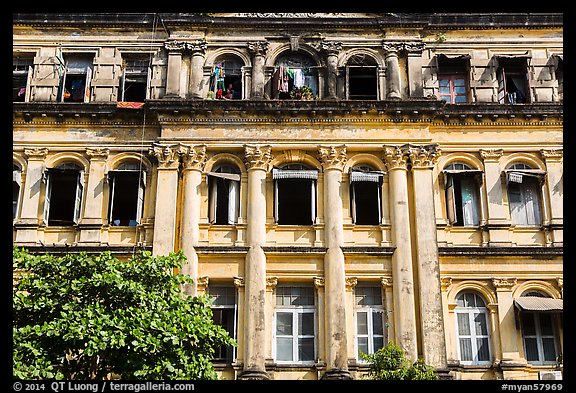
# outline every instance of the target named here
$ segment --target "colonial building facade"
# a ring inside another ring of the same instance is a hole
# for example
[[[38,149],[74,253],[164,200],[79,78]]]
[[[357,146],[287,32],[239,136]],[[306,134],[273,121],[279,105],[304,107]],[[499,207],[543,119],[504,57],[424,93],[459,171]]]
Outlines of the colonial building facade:
[[[104,251],[126,258],[139,249],[150,249],[156,256],[182,250],[188,259],[182,271],[195,279],[187,294],[212,294],[214,318],[238,340],[237,348],[220,348],[214,360],[222,379],[362,379],[368,369],[361,353],[373,353],[391,340],[401,346],[411,360],[422,358],[448,379],[561,379],[563,346],[562,311],[563,285],[563,31],[562,14],[181,14],[14,14],[13,26],[13,243],[34,252]]]

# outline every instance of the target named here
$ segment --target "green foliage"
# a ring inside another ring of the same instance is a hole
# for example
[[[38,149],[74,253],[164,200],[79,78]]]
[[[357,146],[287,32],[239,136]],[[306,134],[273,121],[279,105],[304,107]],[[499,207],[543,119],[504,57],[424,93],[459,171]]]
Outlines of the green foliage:
[[[390,341],[388,344],[374,353],[369,355],[362,353],[362,357],[370,363],[369,373],[368,375],[371,379],[380,380],[437,380],[438,378],[435,370],[432,366],[426,365],[422,359],[418,359],[416,362],[412,363],[406,358],[403,350],[397,345]]]
[[[135,380],[183,379],[192,380],[218,379],[211,362],[215,349],[221,345],[237,345],[225,330],[212,322],[212,314],[207,296],[185,296],[181,290],[183,284],[192,282],[190,277],[173,273],[174,268],[181,268],[186,258],[182,252],[153,257],[149,251],[140,251],[127,261],[119,260],[108,251],[97,255],[82,253],[67,254],[61,257],[50,255],[31,255],[25,249],[13,248],[13,266],[17,283],[13,290],[13,376],[22,379],[105,379],[113,376]]]

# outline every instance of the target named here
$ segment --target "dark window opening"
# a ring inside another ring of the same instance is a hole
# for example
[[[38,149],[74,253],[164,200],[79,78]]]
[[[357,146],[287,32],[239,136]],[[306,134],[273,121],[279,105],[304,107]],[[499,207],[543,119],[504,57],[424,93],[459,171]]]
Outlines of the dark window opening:
[[[377,100],[377,84],[376,67],[349,67],[348,74],[349,72],[349,99],[354,100]]]
[[[279,99],[295,99],[314,100],[318,95],[318,82],[317,67],[314,61],[309,55],[302,53],[290,53],[279,57],[275,65],[276,68],[272,77],[272,97]]]
[[[277,197],[278,209],[278,224],[283,225],[312,225],[312,210],[311,191],[313,180],[305,179],[283,179],[277,181],[277,187],[278,193]]]
[[[33,64],[33,59],[29,58],[15,57],[13,59],[13,102],[24,102],[26,99],[26,92],[29,81],[31,75]]]
[[[478,186],[480,171],[475,170],[465,164],[459,162],[448,165],[445,170],[446,182],[446,188],[445,186],[448,220],[452,226],[478,226],[480,218],[479,197],[479,186]]]
[[[148,69],[149,59],[127,59],[125,63],[121,91],[121,101],[132,102],[144,102],[147,96],[148,80]]]
[[[229,165],[224,165],[216,168],[213,172],[208,173],[209,177],[210,196],[209,197],[209,214],[210,222],[217,225],[233,225],[237,223],[239,211],[239,203],[240,195],[239,191],[240,183],[240,174],[237,168]]]
[[[210,286],[208,292],[212,299],[212,303],[211,310],[214,323],[220,325],[228,334],[231,338],[236,338],[236,291],[234,287],[230,286],[218,286],[214,287]],[[222,345],[216,348],[213,357],[213,361],[218,362],[232,363],[235,356],[235,346]]]
[[[500,58],[497,71],[498,87],[498,102],[510,104],[525,103],[529,102],[527,72],[527,64],[525,58],[511,59]]]
[[[49,178],[48,195],[45,202],[48,208],[48,225],[67,226],[77,223],[79,215],[80,203],[82,195],[81,174],[80,170],[55,168],[49,170],[48,177]]]
[[[379,182],[356,181],[352,183],[353,202],[354,204],[353,208],[355,212],[355,224],[360,225],[379,225],[381,220],[380,217],[380,200],[379,195],[381,186]]]
[[[110,180],[110,224],[114,226],[136,226],[140,220],[143,203],[144,185],[143,186],[145,173],[136,171],[119,170],[109,172]]]
[[[234,56],[228,56],[216,62],[213,68],[210,83],[210,91],[214,98],[219,99],[242,99],[242,70],[243,64],[239,59]]]
[[[77,55],[70,55],[65,57],[65,68],[61,76],[61,81],[59,94],[62,102],[87,102],[89,97],[89,87],[92,75],[92,57]]]

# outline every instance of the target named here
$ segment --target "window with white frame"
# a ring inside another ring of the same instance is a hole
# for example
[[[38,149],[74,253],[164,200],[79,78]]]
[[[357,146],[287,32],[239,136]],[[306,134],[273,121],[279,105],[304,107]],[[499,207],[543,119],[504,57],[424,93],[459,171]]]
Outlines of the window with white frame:
[[[15,219],[17,214],[20,195],[22,174],[22,170],[20,166],[14,163],[13,164],[13,219]]]
[[[370,286],[358,284],[354,289],[355,301],[356,336],[357,360],[364,361],[360,353],[369,354],[373,354],[385,345],[386,337],[385,331],[386,321],[386,315],[383,303],[382,289],[381,286]]]
[[[78,54],[68,54],[64,56],[64,64],[63,71],[60,75],[61,79],[59,97],[62,102],[90,102],[90,86],[92,75],[93,61],[94,55]]]
[[[478,226],[480,219],[479,188],[482,171],[473,169],[466,164],[457,162],[447,166],[443,171],[445,183],[446,206],[449,223],[454,226]]]
[[[316,217],[316,186],[318,175],[318,171],[310,168],[302,164],[289,164],[279,168],[273,168],[272,175],[274,182],[274,213],[275,221],[281,225],[310,225],[314,224]]]
[[[108,180],[110,192],[109,207],[109,223],[113,226],[137,226],[141,221],[146,183],[146,171],[142,170],[140,162],[125,162],[120,165],[114,170],[108,172]]]
[[[543,181],[545,172],[533,168],[523,163],[516,163],[509,166],[506,171],[506,175],[509,206],[512,224],[516,225],[537,226],[541,225],[542,221],[540,196],[541,194],[541,182]]]
[[[383,172],[377,171],[366,165],[359,165],[352,168],[350,172],[350,191],[351,213],[352,221],[358,225],[378,225],[381,223],[382,211],[381,207]]]
[[[537,365],[546,364],[555,364],[559,353],[558,346],[558,315],[554,313],[545,311],[539,312],[531,312],[521,311],[520,316],[525,356],[528,363]],[[549,297],[539,292],[532,291],[522,295],[524,296],[543,297]]]
[[[123,71],[120,83],[119,101],[134,102],[142,102],[149,97],[148,88],[151,74],[149,64],[150,64],[150,60],[149,56],[137,55],[128,55],[123,61]]]
[[[210,285],[208,288],[208,293],[212,298],[211,310],[214,323],[219,325],[228,332],[229,336],[236,339],[237,312],[236,289],[233,285]],[[231,363],[235,358],[235,346],[229,345],[223,345],[215,349],[216,350],[212,361]]]
[[[276,288],[276,303],[274,325],[274,358],[277,363],[307,363],[314,362],[316,357],[315,338],[316,329],[315,325],[316,313],[314,287],[310,286],[292,286],[278,285]]]
[[[44,204],[44,219],[48,226],[67,226],[77,224],[79,220],[83,194],[84,184],[84,169],[77,164],[70,162],[60,164],[54,168],[47,168],[44,174],[46,192]]]
[[[457,350],[460,362],[465,365],[470,365],[489,364],[491,360],[491,347],[489,329],[489,314],[484,301],[478,293],[470,292],[462,292],[456,299],[457,304],[455,309],[457,341]]]
[[[20,56],[13,56],[13,102],[25,102],[29,101],[30,82],[32,77],[33,69],[33,56]]]
[[[240,201],[240,172],[237,167],[230,165],[219,165],[212,172],[208,172],[209,200],[209,221],[214,224],[221,225],[232,225],[236,224],[238,220]]]

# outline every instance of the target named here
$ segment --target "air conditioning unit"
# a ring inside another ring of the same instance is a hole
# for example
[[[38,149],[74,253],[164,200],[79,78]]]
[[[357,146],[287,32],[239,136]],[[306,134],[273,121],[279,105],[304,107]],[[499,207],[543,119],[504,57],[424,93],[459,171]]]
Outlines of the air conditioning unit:
[[[539,374],[539,379],[542,380],[562,380],[562,372],[560,371],[540,371]]]

